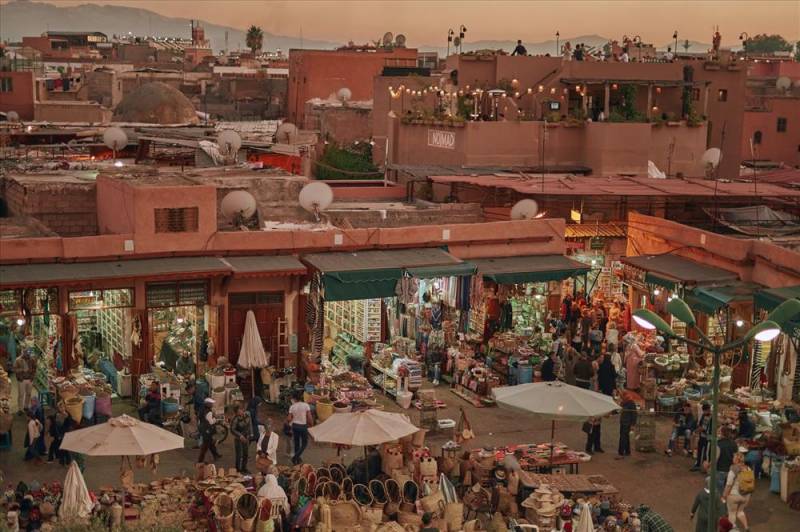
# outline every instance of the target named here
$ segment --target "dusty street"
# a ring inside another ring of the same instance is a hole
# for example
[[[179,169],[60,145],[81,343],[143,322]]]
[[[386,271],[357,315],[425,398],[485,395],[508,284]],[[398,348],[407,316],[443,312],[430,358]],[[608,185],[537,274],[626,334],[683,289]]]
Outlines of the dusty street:
[[[679,531],[695,530],[688,516],[692,502],[702,483],[702,475],[689,472],[690,459],[683,456],[666,457],[663,453],[663,444],[668,438],[669,423],[666,418],[660,419],[658,426],[658,452],[646,454],[635,453],[624,460],[615,460],[619,429],[617,415],[603,420],[603,454],[596,454],[590,462],[581,465],[581,473],[603,474],[620,490],[623,499],[633,504],[644,503],[657,510]],[[443,385],[438,389],[438,397],[446,401],[448,407],[439,411],[439,418],[458,419],[458,407],[464,406],[477,436],[469,445],[473,447],[547,441],[550,436],[550,423],[498,408],[474,408],[451,393]],[[797,530],[800,523],[800,513],[792,511],[776,494],[770,493],[768,480],[762,479],[758,483],[748,510],[752,531],[777,532]],[[41,481],[63,480],[66,469],[56,464],[35,465],[23,462],[23,416],[15,418],[13,447],[0,452],[0,468],[5,476],[5,484],[15,484],[21,480],[28,481],[35,478]],[[85,477],[90,488],[118,483],[119,460],[114,458],[95,458],[87,457]],[[190,449],[192,443],[187,443],[187,449],[162,455],[159,476],[192,474],[198,451]],[[583,449],[584,437],[579,423],[558,423],[556,438],[574,448]],[[311,443],[303,458],[315,465],[336,452],[332,448]],[[223,456],[218,465],[231,468],[235,459],[230,437],[221,450]],[[428,437],[427,442],[438,454],[440,445],[449,440],[449,434],[440,433]],[[282,414],[272,405],[268,411],[275,426],[281,427]],[[114,410],[120,412],[133,410],[129,402],[118,399]],[[136,470],[136,481],[149,481],[152,477],[148,471]],[[287,464],[282,438],[278,460]],[[417,411],[408,411],[414,423],[418,420]],[[399,410],[396,404],[387,401],[387,409]],[[360,455],[361,449],[354,449],[348,452],[353,457]],[[251,471],[254,461],[254,450],[250,450]]]

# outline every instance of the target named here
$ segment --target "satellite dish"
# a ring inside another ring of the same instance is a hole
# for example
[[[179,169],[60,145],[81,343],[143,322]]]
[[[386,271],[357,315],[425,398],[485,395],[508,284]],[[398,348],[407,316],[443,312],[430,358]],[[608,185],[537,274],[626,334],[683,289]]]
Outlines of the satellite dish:
[[[461,38],[458,36],[456,36],[453,41],[454,47],[458,48],[461,44]]]
[[[321,181],[314,181],[304,186],[300,191],[298,200],[302,208],[311,213],[313,213],[317,221],[321,220],[319,214],[330,206],[334,198],[334,193],[329,185]]]
[[[298,128],[293,124],[289,122],[283,122],[278,128],[276,132],[276,142],[281,143],[292,144],[298,133]]]
[[[405,47],[406,43],[406,36],[402,34],[398,34],[395,38],[395,46],[398,47]]]
[[[241,138],[239,134],[231,130],[225,130],[220,133],[217,140],[221,153],[227,158],[235,160],[241,145]]]
[[[103,141],[106,146],[115,152],[123,148],[127,145],[128,139],[126,134],[120,127],[110,127],[103,132]]]
[[[393,34],[390,32],[386,32],[383,37],[382,40],[382,44],[385,46],[391,46],[393,39]]]
[[[6,117],[7,121],[12,122],[18,122],[19,120],[19,114],[15,111],[9,111],[6,115]]]
[[[519,201],[512,207],[510,215],[512,220],[523,220],[535,218],[539,211],[538,204],[534,199],[524,199]]]
[[[223,216],[230,220],[234,221],[238,218],[246,220],[250,218],[255,214],[257,206],[256,200],[249,192],[242,190],[238,190],[229,193],[224,197],[221,203],[221,209]]]
[[[792,80],[788,77],[782,76],[777,79],[776,83],[776,87],[778,90],[785,91],[791,88],[792,84]]]
[[[721,157],[721,152],[719,148],[708,148],[704,153],[701,158],[701,160],[705,166],[710,166],[715,169],[719,164]]]
[[[337,98],[343,103],[347,102],[348,101],[352,98],[352,93],[350,89],[345,87],[338,90],[337,94]]]

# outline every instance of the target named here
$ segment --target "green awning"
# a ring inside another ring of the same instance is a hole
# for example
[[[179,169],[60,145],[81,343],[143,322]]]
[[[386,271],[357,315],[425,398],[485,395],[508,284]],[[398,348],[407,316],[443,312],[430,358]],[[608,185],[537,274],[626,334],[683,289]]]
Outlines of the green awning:
[[[416,268],[427,276],[463,275],[462,270],[467,267],[462,261],[441,248],[416,248],[414,249],[370,250],[354,252],[338,252],[311,254],[301,257],[304,261],[322,273],[325,301],[332,301],[368,299],[394,296],[397,282],[406,270],[410,273]]]
[[[686,293],[683,299],[688,304],[691,309],[710,315],[714,314],[725,305],[714,298],[702,293],[693,291]]]
[[[434,266],[410,267],[405,270],[409,275],[418,279],[428,279],[455,276],[467,276],[474,275],[476,271],[476,266],[471,263],[463,262],[458,264]]]
[[[357,300],[390,297],[395,296],[395,287],[402,274],[402,270],[398,268],[391,269],[361,270],[331,272],[323,274],[324,300],[329,301]]]
[[[800,285],[787,287],[766,289],[757,291],[754,296],[754,303],[757,309],[762,309],[767,311],[771,311],[776,307],[785,301],[793,298],[800,299]]]
[[[513,284],[533,282],[559,281],[573,276],[585,274],[590,270],[589,266],[560,255],[544,255],[540,256],[502,257],[495,258],[469,259],[477,267],[477,271],[485,278],[500,284]]]
[[[646,284],[651,284],[660,286],[665,288],[669,290],[675,290],[677,283],[664,277],[654,274],[650,272],[646,272],[645,275],[644,280]]]
[[[730,285],[718,286],[696,287],[690,292],[686,294],[685,299],[689,306],[707,314],[712,314],[716,312],[721,308],[736,302],[751,301],[759,285],[749,283],[735,283]]]

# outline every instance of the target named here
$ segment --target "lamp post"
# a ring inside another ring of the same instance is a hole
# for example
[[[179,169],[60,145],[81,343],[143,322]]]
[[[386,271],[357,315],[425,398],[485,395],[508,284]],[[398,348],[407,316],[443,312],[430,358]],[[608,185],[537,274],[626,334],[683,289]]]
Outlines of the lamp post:
[[[668,339],[674,339],[691,346],[711,352],[713,356],[712,389],[712,408],[709,447],[709,474],[710,513],[708,523],[708,532],[714,532],[717,527],[717,515],[715,502],[719,498],[717,484],[717,445],[720,369],[720,361],[722,353],[731,351],[744,345],[752,340],[763,341],[771,341],[781,333],[781,327],[800,316],[800,300],[788,300],[774,309],[765,320],[752,327],[742,338],[720,345],[715,345],[698,327],[694,316],[690,308],[682,299],[675,297],[667,303],[666,310],[673,316],[695,330],[702,341],[697,341],[677,335],[665,321],[655,313],[646,309],[638,309],[633,312],[634,321],[643,328],[649,330],[658,330]]]
[[[739,36],[739,40],[742,41],[744,56],[745,61],[747,58],[747,49],[746,47],[749,40],[749,34],[746,32],[742,32]]]
[[[467,28],[462,24],[459,29],[459,54],[461,53],[464,40],[466,31],[467,31]]]
[[[560,37],[560,33],[558,30],[555,35],[556,37],[556,56],[559,56],[561,52],[560,51],[560,41],[559,43]]]
[[[447,48],[446,59],[449,55],[450,44],[454,41],[453,40],[455,33],[453,29],[452,28],[448,30],[447,43]]]

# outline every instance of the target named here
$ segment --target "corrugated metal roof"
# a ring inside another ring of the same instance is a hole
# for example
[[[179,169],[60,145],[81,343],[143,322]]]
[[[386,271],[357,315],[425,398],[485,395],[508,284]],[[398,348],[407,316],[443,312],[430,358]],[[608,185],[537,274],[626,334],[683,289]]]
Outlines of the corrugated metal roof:
[[[692,283],[696,284],[726,282],[738,280],[738,274],[719,268],[705,265],[678,255],[669,253],[657,255],[644,255],[621,258],[622,262],[629,264],[644,271],[651,272],[667,279],[673,279],[682,283]]]
[[[507,188],[522,194],[534,196],[635,196],[748,197],[755,196],[753,185],[748,183],[715,181],[685,178],[654,179],[647,177],[630,177],[626,176],[602,177],[550,175],[540,176],[514,176],[507,174],[501,176],[495,175],[443,175],[429,177],[433,182],[447,184],[456,183],[491,188]],[[757,196],[762,197],[800,197],[800,191],[769,183],[759,183]]]
[[[254,256],[226,257],[221,260],[230,266],[234,274],[248,275],[264,273],[269,274],[278,274],[282,275],[303,274],[307,271],[306,266],[301,263],[298,258],[290,255],[279,255],[275,256]]]
[[[627,234],[627,229],[625,223],[584,223],[582,224],[567,224],[565,228],[565,238],[590,238],[594,237],[613,238],[624,238]]]
[[[462,261],[439,248],[417,248],[409,249],[372,250],[353,252],[335,252],[304,255],[302,259],[306,262],[322,272],[373,270],[456,264]]]
[[[218,258],[210,257],[175,257],[171,258],[146,259],[105,262],[38,264],[20,265],[0,265],[0,286],[24,286],[72,283],[107,279],[187,274],[210,274],[230,272],[230,267]]]

